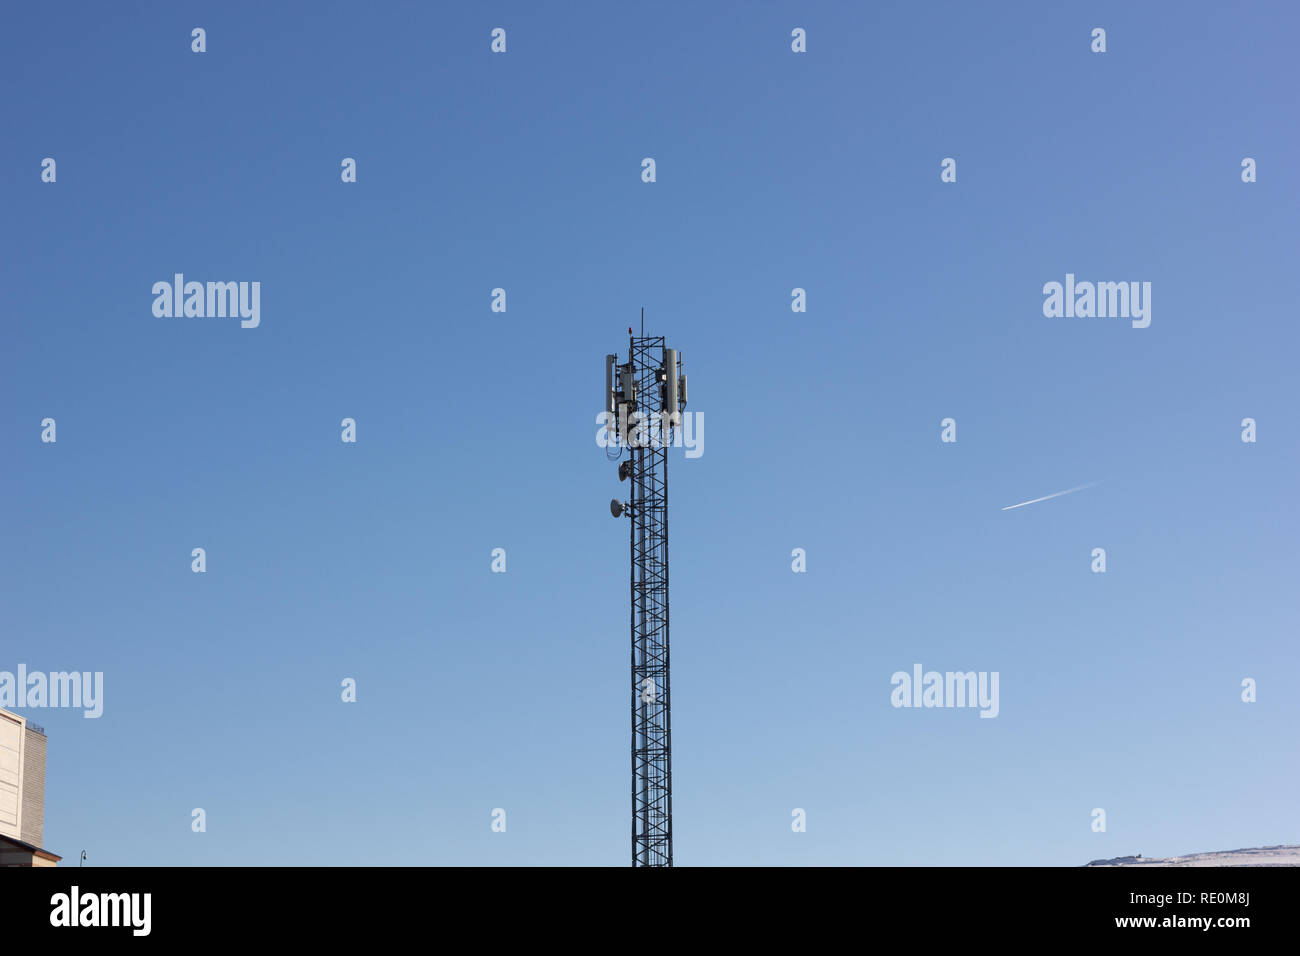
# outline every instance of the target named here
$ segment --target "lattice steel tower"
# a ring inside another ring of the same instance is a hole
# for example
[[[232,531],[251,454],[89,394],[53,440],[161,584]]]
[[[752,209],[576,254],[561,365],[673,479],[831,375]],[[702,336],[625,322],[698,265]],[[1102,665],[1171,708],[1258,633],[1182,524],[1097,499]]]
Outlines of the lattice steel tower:
[[[630,327],[628,361],[619,365],[617,355],[606,356],[607,449],[615,448],[614,460],[628,456],[619,463],[619,478],[630,482],[630,498],[625,502],[611,501],[613,516],[628,515],[630,522],[632,829],[632,866],[673,866],[671,759],[667,452],[686,401],[686,376],[679,373],[678,353],[665,347],[665,337],[634,336]]]

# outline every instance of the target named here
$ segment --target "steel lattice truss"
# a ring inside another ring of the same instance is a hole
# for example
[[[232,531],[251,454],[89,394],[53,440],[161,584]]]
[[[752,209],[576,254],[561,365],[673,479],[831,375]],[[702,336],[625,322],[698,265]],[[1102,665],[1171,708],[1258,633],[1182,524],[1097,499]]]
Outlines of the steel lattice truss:
[[[633,866],[672,866],[671,742],[669,664],[669,586],[666,436],[630,449],[634,470],[631,480],[631,628],[633,817],[632,840]],[[656,415],[660,407],[658,371],[662,361],[664,337],[632,337],[630,355],[634,366],[641,413]]]

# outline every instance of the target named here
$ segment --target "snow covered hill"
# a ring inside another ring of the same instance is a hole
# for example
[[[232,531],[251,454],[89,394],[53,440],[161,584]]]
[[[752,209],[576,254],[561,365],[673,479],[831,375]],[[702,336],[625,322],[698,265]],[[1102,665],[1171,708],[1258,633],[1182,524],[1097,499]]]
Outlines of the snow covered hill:
[[[1300,845],[1281,845],[1277,846],[1192,854],[1183,856],[1162,858],[1158,857],[1131,856],[1092,861],[1087,866],[1155,866],[1178,867],[1238,867],[1261,866],[1300,866]]]

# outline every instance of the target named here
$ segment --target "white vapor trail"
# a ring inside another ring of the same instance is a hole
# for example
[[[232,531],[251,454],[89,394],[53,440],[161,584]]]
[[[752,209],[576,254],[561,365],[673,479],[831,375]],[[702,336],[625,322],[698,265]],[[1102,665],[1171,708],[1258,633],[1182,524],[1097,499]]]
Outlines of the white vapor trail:
[[[1092,487],[1099,482],[1093,482],[1088,484],[1083,485],[1061,491],[1042,497],[1023,502],[1002,508],[1003,511],[1010,510],[1031,504],[1037,503]]]

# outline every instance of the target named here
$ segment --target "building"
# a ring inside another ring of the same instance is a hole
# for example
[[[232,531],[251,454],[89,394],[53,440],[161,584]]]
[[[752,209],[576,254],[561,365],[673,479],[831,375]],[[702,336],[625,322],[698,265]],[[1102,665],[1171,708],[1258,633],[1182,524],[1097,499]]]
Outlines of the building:
[[[55,866],[62,858],[42,848],[44,816],[46,741],[44,730],[17,714],[0,709],[0,866]]]

